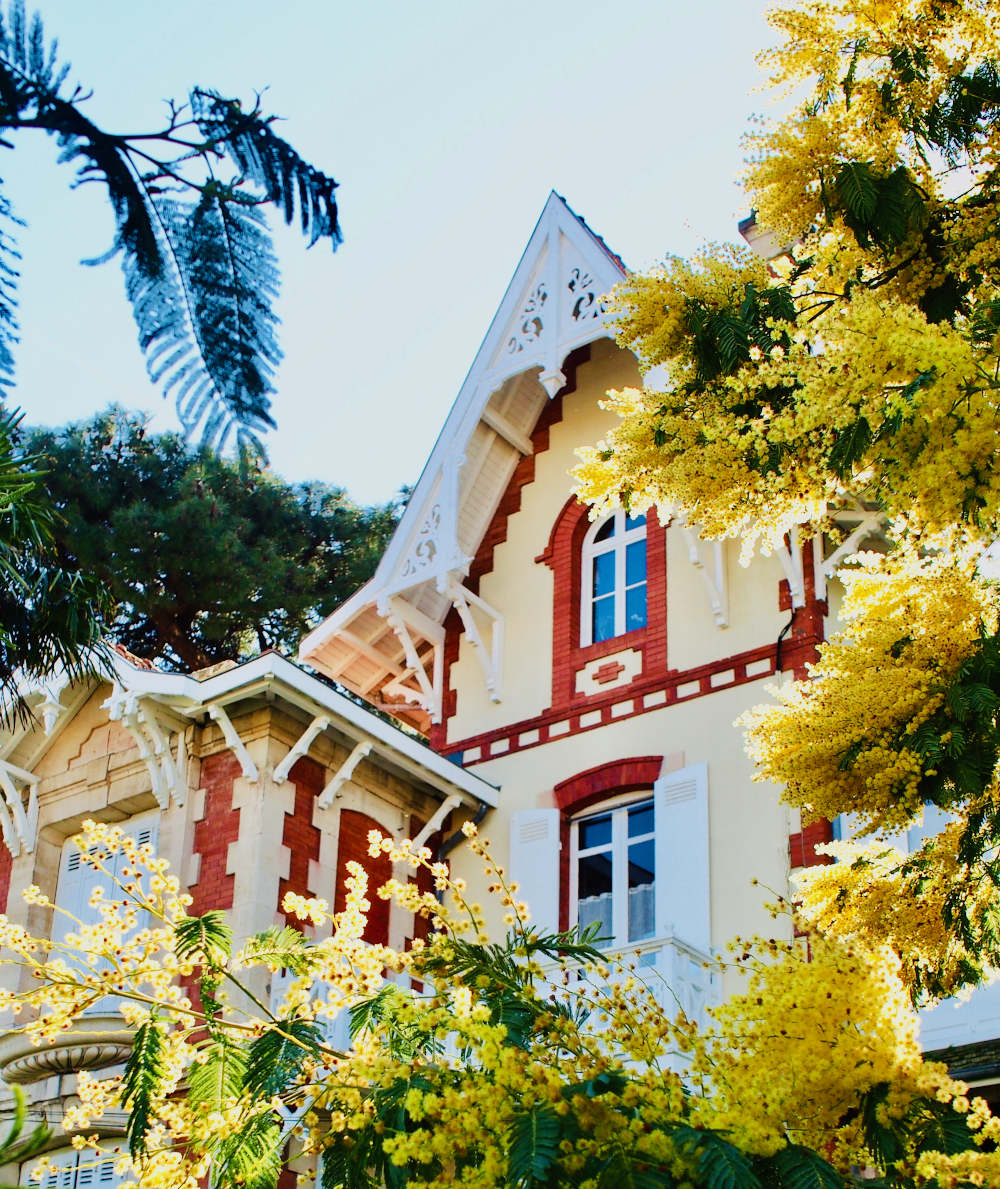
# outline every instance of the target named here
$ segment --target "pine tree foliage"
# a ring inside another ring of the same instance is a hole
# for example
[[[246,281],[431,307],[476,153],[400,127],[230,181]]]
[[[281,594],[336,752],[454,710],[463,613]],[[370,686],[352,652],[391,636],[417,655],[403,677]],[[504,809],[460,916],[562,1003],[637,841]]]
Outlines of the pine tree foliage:
[[[184,427],[218,449],[234,434],[242,450],[262,451],[261,433],[274,424],[270,409],[274,370],[280,358],[272,306],[278,287],[277,267],[262,209],[275,206],[288,224],[297,219],[310,245],[325,238],[335,249],[341,239],[333,180],[303,160],[276,132],[258,102],[248,108],[209,89],[195,88],[184,105],[170,104],[165,126],[150,133],[125,135],[106,133],[85,115],[85,90],[67,85],[70,67],[58,59],[56,43],[47,40],[39,14],[27,16],[23,0],[11,0],[5,13],[0,9],[0,131],[40,129],[58,140],[61,162],[75,167],[75,182],[97,182],[106,189],[117,227],[111,249],[100,261],[119,255],[150,376],[174,397]],[[15,341],[16,219],[8,202],[0,197],[0,384],[11,384]]]
[[[137,655],[154,658],[163,666],[193,670],[227,659],[243,659],[271,646],[293,651],[302,635],[370,576],[399,515],[398,503],[364,509],[353,502],[342,489],[316,482],[289,485],[253,458],[226,460],[204,447],[192,447],[176,434],[152,435],[145,415],[114,408],[85,423],[27,432],[24,449],[37,456],[55,512],[53,530],[58,557],[66,569],[91,574],[107,595],[100,620],[110,636]]]

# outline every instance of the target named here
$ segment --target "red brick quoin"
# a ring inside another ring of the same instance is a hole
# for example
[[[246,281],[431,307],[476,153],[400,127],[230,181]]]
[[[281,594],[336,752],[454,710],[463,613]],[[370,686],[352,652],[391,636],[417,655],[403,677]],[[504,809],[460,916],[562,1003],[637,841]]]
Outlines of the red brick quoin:
[[[587,696],[575,692],[576,675],[589,661],[628,649],[638,650],[643,656],[642,669],[635,680],[644,680],[666,672],[666,526],[661,524],[653,507],[646,512],[647,583],[647,623],[645,627],[584,647],[580,647],[581,590],[582,586],[581,553],[584,539],[590,525],[588,507],[572,496],[564,506],[552,528],[546,549],[534,560],[549,566],[553,572],[553,620],[552,707],[558,709],[587,702]],[[598,672],[607,671],[604,665]]]
[[[238,840],[240,811],[232,806],[234,781],[241,773],[240,765],[231,752],[225,751],[204,758],[201,769],[201,783],[205,791],[204,816],[194,827],[193,850],[200,855],[199,879],[189,890],[193,900],[190,910],[191,915],[200,915],[212,909],[227,909],[233,906],[235,876],[226,872],[229,844]]]
[[[285,815],[282,842],[290,853],[288,878],[279,880],[278,911],[287,892],[293,892],[306,897],[318,894],[317,890],[309,886],[310,861],[319,862],[321,831],[313,825],[313,812],[316,799],[325,782],[325,770],[319,763],[308,757],[302,757],[291,768],[289,778],[295,785],[293,812]],[[293,914],[285,913],[286,923],[298,928],[302,925]]]
[[[573,816],[610,796],[650,788],[659,776],[664,756],[643,756],[612,761],[586,770],[556,784],[553,791],[556,803],[561,812],[560,829],[560,848],[559,911],[560,929],[569,929],[569,886],[570,826]]]
[[[832,856],[824,854],[817,854],[815,849],[817,845],[825,844],[833,840],[833,831],[831,823],[825,819],[820,819],[803,827],[801,831],[789,835],[789,851],[792,868],[829,864],[833,862]]]

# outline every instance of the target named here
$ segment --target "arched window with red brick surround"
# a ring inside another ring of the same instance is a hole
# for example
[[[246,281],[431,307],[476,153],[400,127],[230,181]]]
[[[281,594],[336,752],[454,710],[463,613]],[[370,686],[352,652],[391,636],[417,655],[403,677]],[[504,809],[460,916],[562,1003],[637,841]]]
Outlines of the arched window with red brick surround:
[[[559,782],[552,791],[555,807],[515,811],[511,821],[511,873],[538,926],[544,930],[599,923],[609,946],[620,947],[674,937],[707,953],[710,933],[708,822],[708,769],[706,763],[664,769],[663,756],[639,756],[607,762]]]
[[[553,617],[552,706],[557,709],[587,702],[631,682],[663,675],[666,671],[666,533],[653,508],[642,517],[619,510],[596,524],[590,523],[587,507],[574,497],[565,504],[552,528],[546,550],[535,559],[553,570]]]

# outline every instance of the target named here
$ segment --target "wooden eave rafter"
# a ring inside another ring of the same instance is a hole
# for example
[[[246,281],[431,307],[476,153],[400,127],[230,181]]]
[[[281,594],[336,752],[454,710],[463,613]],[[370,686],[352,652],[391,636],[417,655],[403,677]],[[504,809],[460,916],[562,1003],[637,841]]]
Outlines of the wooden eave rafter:
[[[554,192],[549,198],[401,520],[373,579],[301,642],[299,658],[365,696],[384,698],[390,710],[394,699],[431,723],[441,717],[441,643],[436,639],[446,616],[454,607],[480,661],[491,698],[499,699],[501,687],[502,622],[498,613],[463,587],[468,568],[519,459],[532,452],[531,432],[543,405],[567,383],[562,364],[572,350],[609,335],[601,298],[627,274],[621,261]],[[387,623],[399,646],[390,653],[384,649]],[[418,613],[426,623],[400,613],[400,606]],[[483,511],[469,521],[468,507]],[[428,621],[438,630],[425,630]]]

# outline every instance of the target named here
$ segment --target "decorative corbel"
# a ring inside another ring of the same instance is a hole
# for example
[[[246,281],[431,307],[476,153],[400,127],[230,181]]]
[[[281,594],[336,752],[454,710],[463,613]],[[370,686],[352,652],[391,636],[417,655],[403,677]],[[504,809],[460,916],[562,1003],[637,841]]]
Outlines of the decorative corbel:
[[[707,594],[711,611],[716,627],[721,629],[729,627],[728,588],[723,543],[718,541],[703,542],[696,530],[682,521],[680,527],[688,549],[689,561],[700,575]],[[708,545],[713,555],[711,572],[700,554],[702,545]]]
[[[34,849],[37,840],[38,820],[38,777],[33,774],[6,761],[0,761],[0,828],[4,842],[13,857],[18,857],[22,852],[31,853]],[[16,786],[15,780],[28,789],[27,806],[23,799],[23,791]]]
[[[228,746],[233,753],[240,765],[243,776],[248,782],[253,783],[258,780],[260,774],[243,741],[240,737],[223,707],[216,704],[210,704],[204,707],[208,715],[219,727]]]
[[[843,560],[855,552],[866,538],[877,535],[883,531],[887,523],[887,516],[881,512],[872,512],[863,518],[839,546],[827,557],[823,560],[821,551],[822,539],[818,533],[814,539],[820,545],[816,568],[816,593],[818,598],[823,599],[827,598],[827,580],[832,577]]]
[[[459,616],[466,634],[473,646],[481,666],[490,700],[495,704],[501,701],[501,688],[504,620],[501,614],[477,595],[468,590],[454,575],[450,575],[444,591],[449,597]],[[488,648],[484,641],[471,607],[476,608],[490,620],[490,642]]]
[[[327,808],[338,795],[343,785],[350,779],[361,760],[370,754],[374,743],[370,740],[365,740],[357,743],[351,752],[339,767],[332,778],[318,796],[317,803],[320,808]]]
[[[272,779],[277,784],[283,783],[287,778],[292,767],[301,756],[306,755],[313,741],[330,725],[331,721],[329,717],[322,715],[316,716],[274,771]]]
[[[416,608],[397,596],[391,596],[379,602],[378,611],[395,633],[403,649],[408,667],[402,674],[386,684],[384,690],[420,707],[427,712],[434,723],[440,723],[443,685],[443,653],[444,633],[441,625],[431,620]],[[412,635],[411,631],[416,631],[431,643],[433,652],[432,661],[432,672],[429,676]],[[409,684],[410,677],[417,681],[416,687]]]
[[[798,526],[792,526],[787,535],[787,544],[783,541],[774,550],[784,572],[789,588],[792,610],[805,606],[805,592],[802,553],[800,546],[800,536]]]
[[[153,703],[122,687],[116,683],[108,700],[104,703],[112,720],[120,721],[133,738],[150,775],[152,791],[161,809],[167,809],[172,799],[179,805],[184,804],[186,789],[180,775],[183,739],[179,740],[177,758],[171,753],[169,735],[157,718]]]

